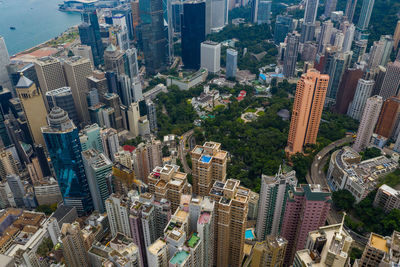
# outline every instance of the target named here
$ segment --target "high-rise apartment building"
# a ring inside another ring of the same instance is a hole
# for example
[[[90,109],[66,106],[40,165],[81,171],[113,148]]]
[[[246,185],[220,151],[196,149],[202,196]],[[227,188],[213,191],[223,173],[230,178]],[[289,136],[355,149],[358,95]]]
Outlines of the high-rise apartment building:
[[[0,152],[0,178],[3,180],[5,180],[6,176],[10,174],[18,174],[18,171],[17,162],[11,152],[7,150],[2,149]]]
[[[175,165],[165,165],[162,167],[158,166],[153,169],[148,178],[148,188],[150,193],[154,194],[155,200],[160,201],[163,199],[167,199],[171,204],[171,209],[173,213],[178,208],[180,204],[181,196],[185,194],[190,194],[192,190],[190,185],[187,180],[187,174],[179,171],[179,166]]]
[[[237,66],[237,61],[238,53],[236,50],[229,48],[226,51],[226,77],[229,78],[233,78],[236,76]]]
[[[347,115],[351,117],[356,120],[360,120],[368,97],[370,97],[372,91],[374,86],[374,82],[373,80],[369,80],[359,79],[357,85],[356,91],[353,99],[349,106],[347,113]]]
[[[329,80],[329,75],[320,74],[316,69],[311,69],[305,74],[303,74],[297,84],[296,93],[293,108],[287,147],[285,149],[288,155],[293,155],[303,151],[303,147],[307,144],[315,144],[318,132],[320,120],[324,103]]]
[[[359,152],[366,148],[370,142],[375,126],[378,120],[382,105],[383,105],[383,101],[382,97],[378,96],[374,96],[367,99],[361,120],[359,126],[356,139],[352,148],[358,152]]]
[[[398,47],[400,39],[400,19],[397,23],[393,37],[394,40],[393,49],[396,51]]]
[[[10,59],[7,48],[5,42],[4,37],[0,36],[0,86],[10,89],[12,88],[12,85],[8,74],[7,67],[10,63]]]
[[[192,167],[193,183],[193,192],[197,195],[204,196],[208,195],[215,181],[219,181],[224,182],[226,178],[226,174],[227,158],[228,152],[221,150],[221,144],[213,142],[205,142],[203,146],[197,145],[191,152]]]
[[[214,235],[216,239],[214,241],[214,265],[219,266],[228,266],[237,267],[241,266],[243,260],[245,231],[247,220],[248,205],[250,190],[240,186],[240,181],[232,179],[229,179],[224,182],[216,181],[210,191],[209,195],[215,202],[215,222]]]
[[[357,2],[357,0],[347,0],[345,11],[344,15],[346,16],[349,22],[353,22],[354,14],[356,8]]]
[[[105,202],[110,195],[111,189],[108,185],[108,180],[111,174],[112,170],[112,162],[102,153],[92,148],[82,152],[82,154],[85,171],[94,205],[94,209],[102,213],[106,212],[105,211]]]
[[[90,122],[88,110],[88,104],[86,99],[86,95],[89,91],[87,79],[92,73],[92,66],[89,60],[85,58],[77,57],[72,57],[64,62],[64,68],[68,84],[71,89],[75,104],[79,120],[84,123]]]
[[[378,207],[382,209],[387,213],[394,209],[399,209],[400,207],[400,191],[397,190],[385,184],[384,184],[378,188],[375,198],[373,203],[374,207]]]
[[[283,75],[288,78],[291,78],[295,76],[295,72],[298,54],[299,45],[299,41],[300,35],[296,33],[288,33],[286,47],[286,52],[285,50],[283,69]]]
[[[369,54],[368,67],[371,70],[375,69],[381,63],[383,54],[384,46],[384,42],[382,41],[374,41],[373,46],[372,46]]]
[[[283,267],[285,254],[286,250],[287,242],[284,238],[277,236],[267,236],[264,241],[256,243],[253,248],[251,261],[250,266],[251,267],[271,266],[278,267]]]
[[[49,125],[41,128],[46,145],[56,176],[65,205],[75,207],[79,214],[86,214],[92,211],[93,205],[88,183],[86,176],[81,153],[82,151],[77,128],[69,118],[67,113],[59,107],[54,107],[47,118]]]
[[[163,0],[151,0],[149,1],[139,1],[139,11],[140,23],[141,39],[143,47],[146,71],[149,74],[154,74],[166,68],[167,57],[166,52],[167,42],[166,35],[164,31],[163,6]]]
[[[351,62],[351,66],[352,65],[361,61],[362,58],[366,51],[367,43],[368,43],[367,40],[355,40],[352,48],[353,54]]]
[[[204,68],[208,70],[208,72],[212,73],[216,73],[220,71],[220,61],[221,47],[220,43],[218,43],[210,41],[206,41],[201,43],[201,68]]]
[[[396,60],[396,61],[388,63],[386,70],[385,78],[383,80],[379,95],[382,96],[383,100],[385,100],[390,97],[394,96],[398,94],[398,90],[400,83],[400,60]]]
[[[305,249],[308,233],[315,230],[324,225],[330,209],[331,201],[331,194],[329,188],[325,188],[315,184],[304,184],[297,187],[293,187],[289,192],[289,196],[286,204],[286,208],[283,220],[282,235],[288,242],[285,258],[285,264],[290,265],[293,261],[294,255],[296,251]]]
[[[157,123],[157,118],[156,105],[151,99],[147,99],[146,102],[147,117],[149,121],[150,126],[150,130],[153,132],[157,131],[158,128]]]
[[[108,216],[110,227],[111,233],[114,238],[118,234],[116,233],[121,233],[129,237],[132,237],[130,226],[129,217],[130,201],[129,197],[120,195],[115,193],[110,195],[110,196],[105,202],[106,211]]]
[[[321,30],[319,38],[318,49],[318,53],[324,53],[327,46],[328,44],[329,46],[330,42],[334,27],[333,28],[333,24],[330,20],[324,22],[321,28]]]
[[[39,81],[41,93],[44,94],[49,91],[63,87],[67,86],[67,82],[64,75],[64,71],[61,63],[59,59],[52,57],[45,57],[37,59],[34,63],[35,65],[35,70]]]
[[[376,126],[374,133],[389,139],[392,135],[394,133],[396,124],[399,118],[400,110],[400,98],[398,97],[391,97],[384,101]]]
[[[85,248],[82,233],[78,222],[71,223],[73,224],[67,223],[63,223],[61,231],[61,239],[63,247],[63,254],[68,265],[68,266],[75,267],[89,266],[89,262],[87,252]]]
[[[343,227],[343,224],[335,224],[333,225],[323,226],[316,230],[309,232],[305,249],[297,251],[294,258],[293,267],[313,266],[317,264],[322,267],[335,266],[348,266],[350,259],[350,251],[353,240]]]
[[[355,31],[355,27],[354,24],[350,24],[346,29],[346,30],[342,47],[342,52],[347,52],[351,50],[354,38]]]
[[[73,121],[75,125],[79,125],[79,121],[72,92],[70,87],[62,87],[60,88],[48,91],[45,93],[48,106],[50,110],[56,106],[60,107],[62,109],[68,113],[69,118]]]
[[[319,4],[319,0],[307,0],[304,14],[304,23],[309,23],[314,24],[316,20],[317,12]]]
[[[344,71],[348,68],[351,58],[351,52],[346,52],[344,53],[340,53],[336,54],[334,58],[331,62],[328,73],[329,77],[330,77],[328,86],[327,90],[326,103],[335,103],[336,101],[340,82],[343,76]]]
[[[182,60],[185,68],[190,69],[198,70],[200,67],[201,55],[201,43],[205,41],[205,11],[206,5],[204,1],[187,1],[183,3],[182,28],[181,33],[182,45]]]
[[[148,266],[161,267],[167,267],[169,266],[168,261],[168,247],[166,242],[162,239],[158,239],[158,240],[150,245],[147,249]]]
[[[357,29],[360,31],[364,31],[368,29],[369,24],[373,8],[375,0],[363,0],[362,7],[360,12],[360,16],[357,25]]]
[[[394,44],[394,40],[393,36],[389,35],[382,35],[380,39],[381,42],[383,42],[383,47],[382,56],[380,64],[382,66],[386,66],[390,59],[390,56],[392,52]]]
[[[268,235],[272,235],[277,236],[281,233],[283,218],[285,212],[286,204],[288,197],[288,192],[291,187],[297,186],[297,180],[295,174],[295,170],[285,174],[283,174],[280,168],[278,172],[275,176],[270,176],[262,175],[261,180],[261,186],[259,198],[259,204],[256,228],[256,235],[258,240],[261,241],[265,240]]]
[[[354,97],[359,79],[361,79],[363,75],[363,70],[353,68],[349,68],[345,70],[340,83],[336,98],[335,108],[335,112],[342,114],[346,114],[349,106]]]
[[[20,99],[21,105],[25,114],[30,134],[34,143],[44,145],[44,140],[40,130],[40,127],[47,125],[46,117],[47,113],[44,101],[40,90],[36,86],[33,82],[24,76],[21,76],[16,88],[17,95]]]

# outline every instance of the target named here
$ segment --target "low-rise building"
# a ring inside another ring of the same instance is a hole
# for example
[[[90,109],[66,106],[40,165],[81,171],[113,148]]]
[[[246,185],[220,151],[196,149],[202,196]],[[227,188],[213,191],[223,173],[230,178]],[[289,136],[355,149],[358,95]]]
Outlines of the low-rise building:
[[[169,76],[167,79],[167,86],[176,85],[181,89],[179,90],[188,90],[193,87],[205,81],[208,75],[208,73],[207,69],[200,69],[200,70],[190,75],[185,77],[181,76],[179,77]]]
[[[400,191],[396,190],[389,186],[385,184],[378,188],[373,204],[376,208],[377,207],[381,208],[387,213],[394,209],[400,209]]]
[[[357,203],[367,196],[367,194],[374,190],[378,186],[379,178],[396,170],[398,166],[398,162],[391,158],[387,158],[386,156],[380,156],[367,160],[361,161],[361,156],[353,149],[347,146],[334,152],[331,157],[327,176],[328,184],[334,191],[344,189],[350,191],[355,198]]]

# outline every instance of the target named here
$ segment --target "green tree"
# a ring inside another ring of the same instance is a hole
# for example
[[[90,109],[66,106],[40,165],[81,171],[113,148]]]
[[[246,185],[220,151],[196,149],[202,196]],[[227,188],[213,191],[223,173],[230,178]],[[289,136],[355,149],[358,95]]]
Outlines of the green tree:
[[[352,208],[355,202],[355,198],[354,197],[348,190],[344,189],[345,190],[339,190],[332,193],[332,198],[334,205],[337,210],[341,210],[350,211]]]
[[[381,156],[381,150],[375,147],[370,147],[372,148],[367,148],[362,152],[360,153],[362,157],[362,160],[365,160],[373,158],[380,156]]]

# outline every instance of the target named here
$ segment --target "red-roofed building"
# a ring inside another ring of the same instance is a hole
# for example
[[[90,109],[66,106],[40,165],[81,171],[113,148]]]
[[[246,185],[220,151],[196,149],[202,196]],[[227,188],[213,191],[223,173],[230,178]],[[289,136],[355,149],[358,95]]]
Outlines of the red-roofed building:
[[[136,148],[137,147],[130,145],[124,145],[123,148],[124,151],[129,151],[131,154]]]
[[[238,101],[240,102],[241,101],[246,97],[247,93],[245,90],[241,90],[237,98]]]

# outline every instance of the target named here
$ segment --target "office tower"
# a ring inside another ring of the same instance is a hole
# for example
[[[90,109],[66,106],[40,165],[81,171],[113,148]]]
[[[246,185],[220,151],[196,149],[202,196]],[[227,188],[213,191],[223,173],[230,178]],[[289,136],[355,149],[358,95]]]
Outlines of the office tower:
[[[398,90],[400,83],[400,60],[395,60],[397,61],[388,63],[386,70],[385,78],[383,80],[381,88],[379,95],[382,96],[383,100],[385,100],[390,97],[398,94]]]
[[[282,235],[288,242],[285,258],[285,265],[292,263],[295,252],[305,248],[308,233],[315,230],[324,225],[330,209],[331,201],[331,194],[329,188],[325,188],[315,184],[304,184],[297,187],[293,187],[289,192],[286,208],[283,220]]]
[[[320,120],[325,99],[326,92],[329,81],[329,75],[320,74],[316,69],[311,69],[305,74],[303,74],[297,84],[297,86],[293,109],[287,146],[285,150],[290,156],[303,151],[303,146],[309,144],[315,144],[319,127]]]
[[[144,57],[145,61],[146,73],[151,74],[155,74],[161,70],[165,69],[166,61],[167,56],[166,53],[167,42],[166,37],[164,30],[164,25],[162,0],[152,0],[150,1],[139,1],[139,13],[141,25],[140,26],[141,35],[141,39],[143,46]]]
[[[344,39],[342,48],[342,52],[347,52],[351,50],[352,45],[354,38],[355,28],[354,24],[351,24],[346,30]]]
[[[393,37],[394,41],[393,45],[393,49],[396,51],[398,47],[400,39],[400,19],[397,23]]]
[[[96,10],[85,10],[82,15],[83,21],[78,27],[81,44],[86,45],[91,47],[92,54],[94,65],[97,66],[102,65],[104,62],[103,55],[104,51],[103,44],[101,38],[99,25]]]
[[[96,123],[94,124],[85,126],[79,133],[79,138],[82,150],[83,151],[89,150],[90,149],[94,149],[100,152],[103,152],[103,147],[102,140],[100,134],[100,128]]]
[[[110,195],[110,196],[105,202],[106,211],[109,219],[110,228],[112,236],[115,237],[119,232],[129,237],[132,237],[129,221],[129,214],[130,202],[129,198],[114,193]]]
[[[118,15],[122,15],[123,22],[122,20],[119,25],[121,25],[123,23],[124,26],[125,24],[126,29],[129,34],[129,39],[132,40],[134,39],[134,32],[133,17],[133,13],[132,8],[130,4],[122,4],[116,7],[111,10],[112,15],[116,16]],[[114,23],[114,19],[113,17],[113,21]]]
[[[363,0],[362,6],[359,19],[357,25],[357,29],[360,31],[364,31],[368,29],[369,24],[373,8],[375,0]]]
[[[347,18],[349,22],[353,22],[354,14],[356,8],[357,2],[357,0],[347,0],[345,11],[345,14],[344,14]]]
[[[316,20],[317,13],[319,2],[319,0],[307,0],[306,3],[305,11],[304,16],[304,23],[309,23],[314,24]]]
[[[318,53],[324,53],[326,46],[331,43],[330,42],[333,30],[333,23],[329,20],[327,21],[325,21],[322,26],[320,35],[319,39],[318,48]]]
[[[164,167],[159,166],[155,167],[148,177],[148,189],[151,194],[154,194],[155,200],[160,201],[163,199],[167,199],[171,204],[171,211],[174,213],[179,206],[182,195],[191,193],[191,186],[187,180],[187,174],[179,171],[179,166],[175,165],[164,165]]]
[[[73,97],[72,92],[70,87],[60,87],[62,88],[55,89],[48,91],[45,93],[47,102],[50,110],[56,106],[59,107],[68,113],[69,118],[77,125],[79,124],[78,116],[76,110],[75,103]]]
[[[219,181],[224,182],[226,177],[227,156],[227,152],[221,149],[221,144],[213,142],[205,142],[203,146],[197,145],[191,152],[192,167],[193,183],[193,192],[197,195],[203,196],[207,196],[209,192],[215,181]]]
[[[296,33],[288,33],[287,40],[287,44],[284,59],[283,71],[283,75],[287,78],[291,78],[295,76],[296,63],[297,61],[298,53],[299,41],[300,35]]]
[[[89,59],[92,65],[95,66],[94,63],[92,51],[90,46],[84,45],[78,45],[74,47],[73,46],[72,50],[71,50],[74,56],[78,56]]]
[[[323,14],[325,18],[329,18],[330,17],[332,12],[335,11],[336,11],[337,0],[327,0],[326,2],[325,0],[325,5],[324,14]]]
[[[131,97],[133,102],[138,102],[142,100],[143,100],[143,98],[142,87],[141,82],[139,77],[134,77],[132,80],[132,97]]]
[[[48,91],[67,86],[67,82],[64,75],[64,71],[60,61],[56,58],[50,57],[43,57],[35,61],[35,70],[39,81],[41,93],[44,94]]]
[[[342,77],[337,94],[335,106],[334,108],[336,113],[346,114],[349,106],[354,97],[359,79],[361,79],[363,75],[363,71],[359,69],[351,68],[346,69]]]
[[[72,267],[76,267],[89,266],[88,256],[85,248],[82,233],[78,222],[71,223],[73,224],[67,223],[63,223],[61,231],[61,239],[63,247],[63,254],[65,258],[67,265]]]
[[[301,27],[301,32],[300,41],[301,43],[305,43],[309,41],[313,41],[315,34],[315,30],[316,26],[315,23],[303,23]],[[314,58],[315,60],[315,57]]]
[[[276,45],[278,45],[286,39],[287,34],[293,30],[293,20],[291,16],[286,16],[278,15],[276,18],[274,34],[274,41]]]
[[[201,1],[197,2],[191,1],[189,2],[184,2],[183,5],[182,28],[181,32],[182,40],[182,59],[184,66],[188,69],[192,69],[196,70],[200,68],[200,57],[201,59],[200,50],[201,42],[205,41],[205,2]]]
[[[12,83],[11,85],[10,79],[8,75],[7,67],[10,63],[10,59],[7,48],[5,42],[4,37],[0,36],[0,86],[10,89],[12,88]]]
[[[258,15],[259,1],[261,0],[253,0],[251,4],[251,21],[253,24],[257,24],[258,19]]]
[[[271,10],[272,2],[270,1],[263,0],[259,0],[258,7],[257,24],[270,23],[271,15]]]
[[[396,123],[399,117],[400,109],[400,98],[393,96],[395,97],[391,97],[384,101],[376,126],[374,133],[375,133],[389,139],[391,137],[395,130]]]
[[[375,69],[381,63],[383,54],[384,43],[381,41],[374,41],[373,46],[372,46],[369,54],[368,67],[371,70]]]
[[[138,123],[140,116],[139,107],[138,103],[134,102],[132,102],[129,107],[128,111],[127,112],[128,118],[129,130],[136,138],[139,134],[139,128]]]
[[[113,161],[114,161],[114,154],[118,152],[119,146],[118,134],[117,130],[116,130],[112,128],[108,128],[100,131],[103,147],[103,151],[106,156]]]
[[[245,230],[247,222],[248,200],[250,190],[240,186],[240,181],[232,179],[228,179],[227,181],[216,181],[209,192],[210,197],[215,201],[215,214],[216,214],[214,231],[216,239],[214,241],[214,265],[221,266],[241,266],[243,258],[243,251],[245,234]]]
[[[228,22],[227,13],[228,15],[228,1],[222,0],[206,0],[206,23],[205,21],[206,28],[206,34],[208,34],[222,30],[223,28]],[[175,21],[175,29],[180,26],[180,16],[182,13],[182,2],[174,2],[174,10],[175,14],[173,14],[173,21]],[[180,32],[180,29],[177,30]]]
[[[382,97],[380,96],[373,96],[368,98],[365,105],[359,127],[357,132],[357,136],[354,144],[353,149],[359,152],[365,149],[369,145],[376,123],[377,123],[383,102]]]
[[[136,77],[139,75],[139,71],[137,57],[137,49],[133,47],[125,51],[125,55],[128,63],[129,70],[127,74],[128,74],[130,78]]]
[[[40,91],[33,82],[24,76],[21,76],[19,81],[16,87],[16,91],[21,103],[28,125],[30,134],[34,142],[38,144],[44,145],[43,137],[40,131],[40,127],[47,125],[46,118],[47,113],[45,105]]]
[[[261,180],[261,186],[259,200],[258,214],[256,228],[256,235],[258,240],[261,241],[265,240],[268,235],[273,235],[277,236],[280,234],[282,226],[282,221],[285,210],[287,198],[287,194],[290,188],[297,186],[297,180],[295,176],[295,171],[283,174],[280,167],[278,173],[274,176],[270,176],[262,175]]]
[[[327,91],[327,98],[326,102],[329,103],[334,103],[336,102],[337,94],[339,87],[340,82],[342,78],[344,72],[347,68],[349,64],[351,57],[351,52],[348,52],[344,53],[340,53],[336,54],[329,68],[329,72],[328,73],[330,78]]]
[[[126,74],[125,71],[125,52],[122,51],[112,44],[111,44],[105,49],[104,54],[104,69],[107,71],[116,73],[117,75]]]
[[[248,266],[253,267],[270,266],[283,267],[285,254],[286,250],[287,242],[284,238],[276,236],[270,236],[265,237],[265,241],[257,242],[253,247],[251,264]]]
[[[47,157],[45,153],[44,148],[42,145],[38,144],[36,145],[34,145],[34,150],[35,154],[38,159],[40,167],[40,168],[42,171],[44,177],[52,175],[51,174],[49,166],[47,159]]]
[[[101,95],[101,98],[104,94],[109,92],[108,88],[108,84],[107,80],[105,76],[105,72],[97,71],[99,70],[94,70],[92,74],[86,78],[88,84],[88,88],[91,89],[95,88],[95,90],[96,88],[100,97]]]
[[[35,196],[38,203],[38,205],[51,205],[55,203],[58,203],[62,201],[62,197],[57,181],[52,177],[49,178],[47,177],[39,181],[33,183],[34,187]]]
[[[353,240],[348,232],[343,227],[343,223],[337,224],[319,227],[320,229],[309,232],[305,249],[296,252],[293,264],[293,267],[310,266],[319,265],[323,267],[332,266],[346,266],[350,265],[350,250]]]
[[[12,194],[12,197],[17,208],[18,207],[24,207],[24,197],[26,192],[19,176],[15,174],[9,174],[6,176],[6,180]]]
[[[352,65],[361,61],[362,58],[365,53],[367,45],[367,40],[357,40],[354,42],[353,49],[352,47],[353,54],[351,62],[351,66]]]
[[[347,113],[347,115],[351,117],[356,120],[360,120],[364,109],[367,98],[371,96],[371,93],[374,86],[374,82],[373,80],[369,80],[359,79],[357,85],[356,91],[353,99],[349,106]]]
[[[167,267],[169,266],[168,261],[168,248],[167,244],[164,240],[160,238],[152,244],[147,248],[147,252],[148,266],[161,267]]]
[[[146,103],[147,117],[149,121],[150,125],[150,129],[153,133],[154,132],[158,129],[157,125],[157,121],[156,106],[153,101],[152,102],[149,98],[147,101],[146,99]]]
[[[3,181],[5,179],[7,175],[12,174],[18,174],[18,171],[17,162],[14,158],[11,152],[7,150],[2,149],[0,153],[0,177]]]
[[[393,37],[390,35],[384,35],[380,37],[380,42],[383,42],[382,55],[380,65],[382,66],[386,66],[390,59],[390,55],[393,49],[394,41]]]
[[[220,43],[218,43],[210,41],[206,41],[201,43],[201,68],[204,68],[208,70],[208,72],[212,73],[216,73],[220,71],[220,61],[221,47]]]
[[[82,152],[83,163],[84,165],[85,171],[94,205],[94,209],[102,213],[106,212],[105,211],[105,200],[109,197],[111,188],[109,188],[108,183],[112,170],[112,162],[102,153],[92,148]]]
[[[54,107],[47,118],[49,125],[41,128],[46,145],[56,176],[65,205],[75,207],[79,214],[86,214],[92,211],[93,205],[86,177],[81,154],[82,150],[80,145],[78,129],[68,117],[67,113],[59,107]]]
[[[89,90],[88,85],[86,78],[92,74],[92,67],[90,61],[87,59],[79,57],[72,57],[64,62],[64,68],[66,77],[68,84],[71,89],[75,104],[75,105],[80,122],[85,123],[90,121],[88,110],[88,106],[86,98],[86,95]]]
[[[233,78],[236,76],[237,66],[237,59],[238,53],[236,50],[229,48],[226,51],[226,77],[229,78]]]

